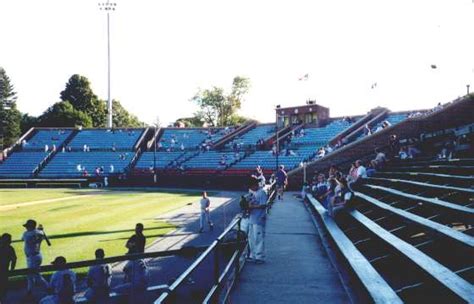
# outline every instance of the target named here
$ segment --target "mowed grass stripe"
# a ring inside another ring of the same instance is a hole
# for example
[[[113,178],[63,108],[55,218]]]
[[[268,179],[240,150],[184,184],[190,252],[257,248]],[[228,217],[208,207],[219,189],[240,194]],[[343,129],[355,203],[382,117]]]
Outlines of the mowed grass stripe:
[[[132,234],[136,222],[143,222],[146,228],[145,235],[149,236],[147,244],[151,244],[156,237],[168,233],[176,228],[165,222],[153,219],[169,211],[174,210],[199,199],[199,195],[192,193],[168,193],[144,191],[104,191],[86,198],[82,198],[59,202],[29,206],[6,211],[0,213],[0,233],[6,232],[10,233],[15,241],[14,246],[20,259],[18,267],[25,267],[23,245],[20,239],[24,229],[21,225],[29,218],[33,218],[43,225],[54,246],[48,248],[44,242],[42,246],[45,264],[50,262],[56,255],[64,255],[70,261],[74,261],[92,258],[96,248],[104,248],[108,256],[124,254],[126,250],[124,246],[127,238]],[[23,196],[22,190],[17,190],[16,195]]]

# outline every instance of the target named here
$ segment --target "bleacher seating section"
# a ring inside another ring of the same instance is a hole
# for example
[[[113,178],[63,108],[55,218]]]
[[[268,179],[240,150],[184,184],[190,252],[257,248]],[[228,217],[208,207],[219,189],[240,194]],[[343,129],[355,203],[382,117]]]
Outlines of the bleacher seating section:
[[[37,152],[29,151],[25,152],[21,151],[22,152],[16,152],[10,155],[0,166],[0,177],[5,178],[26,178],[31,177],[33,171],[38,165],[48,154],[47,152]]]
[[[53,145],[59,147],[67,138],[71,134],[72,130],[62,129],[49,129],[47,130],[39,130],[27,141],[22,145],[23,150],[36,150],[34,151],[42,150],[44,151],[46,145],[48,146],[48,150],[53,149]]]
[[[184,160],[188,157],[192,156],[196,152],[188,152],[176,151],[172,152],[160,151],[156,151],[156,161],[154,158],[154,152],[143,152],[135,167],[135,168],[144,169],[148,169],[156,165],[156,168],[161,169],[167,168],[168,166],[172,166],[174,161],[179,162]]]
[[[174,149],[179,149],[182,143],[186,150],[192,149],[198,149],[199,147],[206,139],[211,138],[208,133],[207,129],[166,129],[163,133],[159,140],[163,149],[173,148]],[[174,144],[172,144],[172,139],[174,140]]]
[[[116,150],[128,151],[132,150],[134,145],[137,141],[142,133],[144,129],[116,129],[112,130],[106,129],[96,129],[92,130],[88,129],[79,131],[69,144],[68,146],[75,150],[83,150],[84,145],[87,145],[91,150],[106,150],[111,151],[114,146]]]
[[[326,145],[328,141],[338,134],[351,125],[351,123],[341,119],[342,120],[336,120],[330,123],[324,127],[318,128],[310,128],[304,129],[304,136],[294,138],[291,142],[297,145],[308,144],[313,144]]]
[[[258,125],[254,128],[240,136],[239,136],[230,142],[226,144],[226,148],[231,148],[236,143],[242,146],[246,146],[250,145],[255,146],[257,141],[260,139],[265,139],[272,135],[275,131],[275,124],[261,124],[263,125]]]
[[[94,172],[97,167],[103,167],[104,171],[104,175],[116,174],[123,173],[125,168],[130,162],[134,152],[93,152],[60,152],[56,154],[45,168],[40,172],[39,177],[52,177],[56,178],[69,177],[80,177],[83,173],[83,169],[78,171],[78,164],[81,168],[85,168],[90,176],[94,176],[95,172]],[[111,164],[114,168],[112,173],[111,171]]]
[[[234,163],[243,157],[244,153],[240,151],[238,158],[236,158],[236,153],[232,152],[225,152],[210,151],[206,152],[202,152],[198,155],[188,160],[183,163],[184,168],[189,169],[224,169],[228,166]],[[222,157],[225,157],[225,164],[220,164]]]

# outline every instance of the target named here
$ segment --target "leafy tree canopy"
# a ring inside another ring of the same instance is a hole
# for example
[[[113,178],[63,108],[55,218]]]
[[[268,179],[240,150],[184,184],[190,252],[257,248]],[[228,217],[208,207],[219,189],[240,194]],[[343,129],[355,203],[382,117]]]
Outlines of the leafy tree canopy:
[[[199,110],[195,115],[198,119],[202,120],[211,126],[227,126],[232,124],[232,117],[235,116],[237,112],[240,108],[246,94],[250,87],[250,80],[247,78],[238,76],[233,79],[231,92],[227,95],[222,88],[216,87],[204,90],[199,90],[195,96],[190,100],[198,105]]]
[[[5,70],[1,67],[0,68],[0,134],[2,137],[3,141],[1,144],[2,148],[9,146],[15,142],[20,135],[20,126],[21,114],[18,110],[16,106],[17,95],[11,82]]]
[[[38,119],[38,125],[44,127],[76,127],[80,126],[85,127],[93,127],[92,119],[85,113],[81,111],[74,108],[72,104],[68,101],[64,101],[62,102],[58,102],[53,105],[46,110]]]

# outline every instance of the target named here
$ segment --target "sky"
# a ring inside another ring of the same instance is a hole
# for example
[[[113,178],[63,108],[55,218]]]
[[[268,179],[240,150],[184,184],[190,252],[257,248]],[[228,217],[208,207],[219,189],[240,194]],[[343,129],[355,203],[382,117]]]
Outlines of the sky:
[[[292,106],[304,104],[307,99],[314,99],[317,103],[330,108],[331,116],[364,114],[376,106],[384,106],[393,111],[432,108],[439,102],[448,102],[465,94],[468,83],[474,91],[474,0],[286,0],[172,0],[116,0],[117,8],[110,16],[111,36],[111,95],[143,121],[151,124],[158,118],[163,125],[182,117],[191,116],[197,109],[189,100],[198,90],[219,86],[229,91],[233,77],[238,76],[250,77],[251,87],[239,114],[265,122],[274,121],[274,106]],[[102,99],[107,99],[107,48],[106,13],[99,10],[98,2],[90,0],[0,0],[0,27],[2,34],[0,45],[0,66],[4,67],[17,90],[19,110],[37,116],[59,99],[60,92],[71,75],[80,74],[89,78],[95,93]],[[310,75],[306,81],[297,80],[305,74]]]

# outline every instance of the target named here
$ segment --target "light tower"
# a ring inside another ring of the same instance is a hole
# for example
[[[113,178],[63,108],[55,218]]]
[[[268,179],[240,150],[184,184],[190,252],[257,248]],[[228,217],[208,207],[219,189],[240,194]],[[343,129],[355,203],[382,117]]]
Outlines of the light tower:
[[[107,50],[108,72],[108,93],[107,108],[108,112],[107,117],[107,128],[113,128],[112,116],[113,112],[111,96],[111,69],[110,46],[110,13],[116,9],[117,4],[108,0],[105,2],[98,2],[99,9],[107,13]]]

